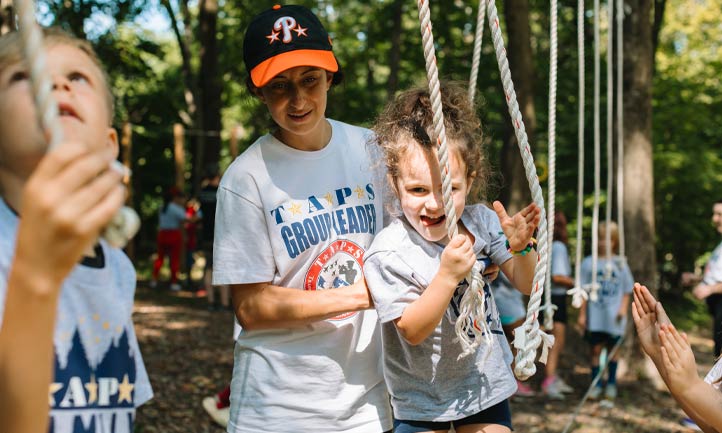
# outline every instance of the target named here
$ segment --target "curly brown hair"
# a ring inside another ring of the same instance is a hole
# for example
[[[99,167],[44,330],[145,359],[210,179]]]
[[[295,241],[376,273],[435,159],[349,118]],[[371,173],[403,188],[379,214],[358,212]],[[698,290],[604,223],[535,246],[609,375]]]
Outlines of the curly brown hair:
[[[400,93],[384,110],[379,116],[372,128],[375,133],[376,144],[383,150],[385,167],[394,187],[400,172],[400,166],[408,148],[406,140],[410,138],[417,142],[426,152],[431,152],[438,146],[430,140],[434,129],[432,108],[428,87],[417,87]],[[481,124],[464,88],[458,83],[441,81],[441,100],[447,139],[450,150],[456,150],[466,167],[466,175],[471,177],[472,188],[468,196],[471,202],[485,198],[485,188],[490,175],[488,160],[483,150]]]

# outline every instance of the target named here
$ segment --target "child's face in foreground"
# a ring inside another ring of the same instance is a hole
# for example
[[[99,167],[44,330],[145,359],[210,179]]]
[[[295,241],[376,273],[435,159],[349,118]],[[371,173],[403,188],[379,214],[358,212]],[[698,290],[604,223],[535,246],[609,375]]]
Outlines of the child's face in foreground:
[[[53,88],[53,95],[58,105],[64,141],[77,141],[86,145],[88,149],[97,150],[106,147],[117,154],[117,136],[115,130],[110,127],[110,115],[106,97],[106,85],[101,72],[86,53],[74,46],[58,43],[47,48],[47,64],[46,69],[51,77]],[[12,164],[4,164],[0,160],[0,169],[9,169],[22,178],[27,178],[32,172],[47,148],[44,137],[37,123],[28,70],[23,63],[16,63],[5,67],[0,76],[0,159]]]
[[[407,139],[408,143],[406,152],[399,162],[399,176],[395,181],[402,210],[406,218],[415,230],[428,242],[447,241],[446,219],[443,202],[441,174],[437,158],[436,151],[430,152],[425,151],[421,146],[411,139]],[[452,193],[457,219],[461,217],[465,205],[466,197],[471,187],[471,178],[467,177],[465,164],[460,158],[453,141],[449,147],[449,160],[452,178],[451,177]]]

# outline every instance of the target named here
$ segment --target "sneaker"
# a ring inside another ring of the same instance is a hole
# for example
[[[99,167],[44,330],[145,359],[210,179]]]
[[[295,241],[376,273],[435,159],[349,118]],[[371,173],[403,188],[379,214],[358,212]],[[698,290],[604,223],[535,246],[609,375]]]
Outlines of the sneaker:
[[[211,397],[205,397],[202,401],[203,407],[208,414],[213,420],[217,424],[224,428],[226,428],[228,424],[230,412],[230,408],[226,406],[221,408],[217,407],[220,405],[217,396]]]
[[[517,384],[518,388],[515,394],[514,395],[518,397],[531,397],[535,395],[535,393],[533,389],[528,385],[518,380],[517,379]]]
[[[552,376],[544,380],[542,384],[542,388],[544,395],[551,399],[556,400],[563,400],[564,396],[559,385],[560,380],[557,376]]]
[[[561,377],[557,376],[556,375],[557,381],[557,385],[561,393],[567,394],[568,393],[572,393],[575,391],[572,387],[565,383],[565,382]]]
[[[702,431],[700,427],[690,418],[683,418],[680,422],[681,425],[687,428],[691,429],[695,431]]]
[[[605,399],[612,401],[617,398],[617,388],[615,384],[607,384],[604,395],[605,395]]]
[[[604,389],[600,386],[594,386],[590,391],[588,395],[588,398],[592,400],[597,400],[601,397],[603,390]]]
[[[177,283],[171,283],[170,286],[170,290],[176,292],[181,290],[181,285]]]

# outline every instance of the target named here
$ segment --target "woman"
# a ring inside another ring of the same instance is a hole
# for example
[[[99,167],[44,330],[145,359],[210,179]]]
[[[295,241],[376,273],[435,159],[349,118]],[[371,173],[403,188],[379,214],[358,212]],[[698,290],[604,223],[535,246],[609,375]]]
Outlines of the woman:
[[[325,118],[327,91],[342,79],[329,37],[318,18],[308,9],[298,6],[275,6],[253,18],[244,38],[244,61],[249,74],[248,88],[265,104],[277,128],[271,133],[261,137],[232,163],[224,175],[219,188],[214,247],[213,284],[230,284],[235,314],[243,329],[236,341],[228,431],[319,432],[381,432],[391,430],[392,420],[380,367],[380,341],[375,313],[361,271],[364,252],[383,223],[382,200],[383,175],[371,169],[377,165],[365,149],[371,131]]]

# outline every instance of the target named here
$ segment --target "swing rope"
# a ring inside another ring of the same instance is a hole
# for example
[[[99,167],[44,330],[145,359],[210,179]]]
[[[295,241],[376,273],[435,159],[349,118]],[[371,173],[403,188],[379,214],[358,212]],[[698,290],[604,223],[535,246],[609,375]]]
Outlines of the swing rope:
[[[617,92],[616,96],[617,102],[617,200],[617,207],[618,215],[617,219],[619,236],[619,256],[626,259],[625,248],[624,225],[624,143],[623,116],[623,29],[624,11],[623,0],[617,0],[617,12],[616,16],[617,24]]]
[[[458,232],[456,213],[451,192],[451,180],[447,141],[441,102],[440,86],[431,25],[428,1],[419,0],[417,4],[419,11],[420,26],[423,42],[423,47],[430,93],[430,97],[433,114],[434,128],[432,140],[438,144],[437,152],[442,181],[442,194],[446,216],[446,227],[450,239]],[[493,342],[490,329],[486,319],[486,302],[483,288],[482,271],[480,262],[476,260],[467,278],[470,284],[460,303],[460,314],[455,325],[455,330],[463,349],[461,358],[471,353],[481,344],[482,338],[491,349]],[[467,332],[472,332],[473,338],[468,336]]]
[[[486,12],[485,4],[486,0],[480,0],[478,9],[473,51],[472,64],[469,85],[469,92],[468,94],[470,102],[473,104],[475,97],[478,77],[478,73],[480,66],[480,57],[481,53],[483,32],[485,19],[485,10]]]
[[[611,273],[612,267],[611,259],[612,255],[611,234],[610,225],[612,218],[612,208],[614,165],[613,148],[613,106],[614,102],[613,91],[614,82],[613,77],[613,34],[612,27],[614,20],[614,0],[608,0],[607,5],[607,21],[608,23],[607,36],[607,117],[606,121],[607,129],[607,197],[605,205],[605,218],[606,222],[605,239],[605,252],[606,256],[605,277],[609,277]]]
[[[548,188],[548,203],[547,224],[548,244],[553,246],[553,241],[555,217],[556,175],[556,111],[557,77],[557,47],[558,43],[557,36],[557,0],[550,0],[550,67],[548,113],[548,165],[549,169]],[[557,307],[552,303],[551,292],[551,270],[552,260],[549,260],[546,269],[544,317],[544,328],[550,331],[553,327],[553,314]]]
[[[599,104],[600,98],[600,45],[599,0],[594,0],[594,109],[594,197],[592,227],[592,237],[591,241],[592,245],[592,270],[590,290],[590,299],[595,302],[598,298],[598,285],[597,280],[598,258],[598,232],[599,218],[600,184],[600,112]]]
[[[578,36],[577,40],[578,48],[578,81],[579,85],[578,96],[578,168],[577,191],[577,221],[575,267],[574,287],[567,292],[572,298],[572,306],[579,309],[588,297],[587,291],[582,287],[580,270],[581,266],[583,247],[583,194],[584,184],[585,120],[584,116],[585,112],[585,64],[584,29],[585,11],[584,0],[578,0],[577,11],[577,28]]]
[[[31,87],[36,106],[37,119],[42,129],[49,137],[48,150],[52,150],[63,141],[63,133],[59,118],[58,106],[53,95],[53,85],[51,76],[47,71],[47,63],[42,32],[35,20],[35,6],[33,0],[14,0],[13,4],[18,16],[20,38],[24,55],[29,66]],[[112,246],[122,248],[137,232],[141,221],[133,209],[123,206],[116,214],[104,230],[102,235]],[[115,159],[111,164],[111,168],[126,176],[130,176],[130,171]]]
[[[548,355],[548,351],[553,344],[554,338],[539,329],[537,317],[540,307],[548,256],[548,244],[547,229],[545,224],[540,224],[539,228],[538,261],[535,270],[532,286],[532,291],[528,305],[526,318],[523,324],[515,330],[514,346],[517,350],[515,365],[515,372],[518,377],[523,380],[533,375],[537,371],[534,362],[539,345],[543,343],[540,361],[545,363]],[[515,93],[500,27],[495,0],[489,0],[487,8],[487,14],[493,42],[509,112],[514,127],[518,145],[522,158],[527,180],[531,191],[533,200],[541,210],[541,221],[545,221],[545,206],[526,132]]]

